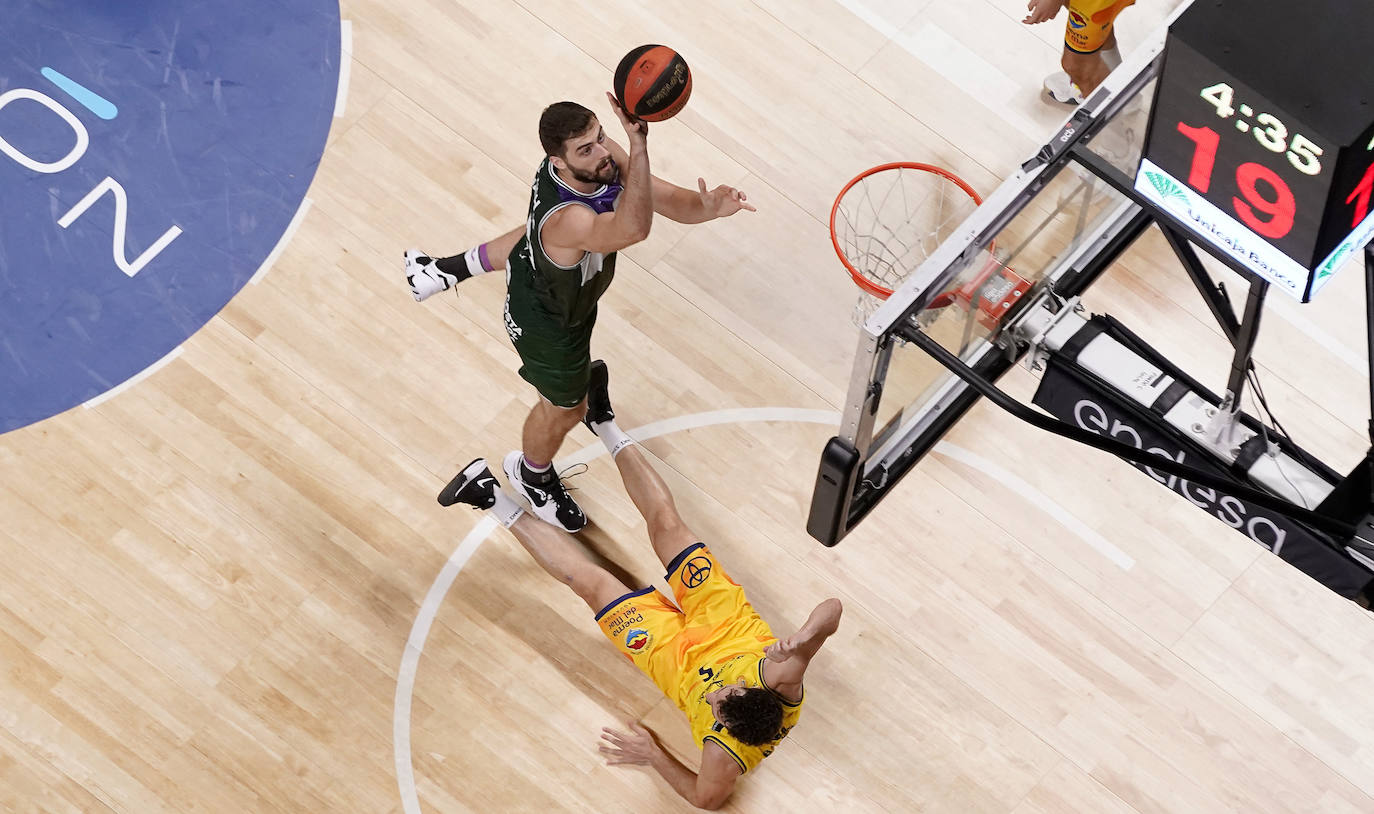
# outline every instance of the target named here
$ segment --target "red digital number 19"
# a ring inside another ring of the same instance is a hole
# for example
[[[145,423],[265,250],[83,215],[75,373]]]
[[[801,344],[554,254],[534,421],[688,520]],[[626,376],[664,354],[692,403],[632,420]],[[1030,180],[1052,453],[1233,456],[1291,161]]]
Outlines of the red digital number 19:
[[[1374,191],[1374,164],[1371,164],[1360,181],[1345,200],[1346,204],[1354,204],[1354,214],[1351,228],[1357,228],[1368,214],[1371,200],[1371,195]]]
[[[1236,168],[1236,184],[1244,199],[1232,197],[1232,203],[1237,215],[1252,231],[1271,240],[1280,239],[1289,233],[1293,227],[1296,213],[1296,200],[1289,186],[1270,168],[1254,162],[1246,162]],[[1187,183],[1203,194],[1209,191],[1220,138],[1213,129],[1205,127],[1192,127],[1180,122],[1177,126],[1178,131],[1196,145],[1190,168]],[[1273,194],[1267,195],[1261,194],[1259,183],[1266,185]]]
[[[1204,127],[1191,127],[1179,121],[1177,128],[1180,133],[1196,144],[1187,182],[1191,186],[1204,194],[1208,192],[1220,138],[1214,130]]]

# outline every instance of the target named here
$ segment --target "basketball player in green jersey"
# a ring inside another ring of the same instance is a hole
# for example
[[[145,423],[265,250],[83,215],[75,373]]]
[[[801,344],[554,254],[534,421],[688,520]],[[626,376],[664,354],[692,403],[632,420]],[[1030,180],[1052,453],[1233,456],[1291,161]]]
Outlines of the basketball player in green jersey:
[[[528,500],[536,517],[572,533],[585,527],[586,516],[565,489],[551,464],[565,436],[585,415],[591,362],[590,341],[599,299],[613,279],[617,252],[646,239],[655,212],[681,223],[697,223],[753,208],[741,191],[724,185],[708,191],[704,180],[698,178],[698,191],[679,187],[650,175],[647,148],[647,123],[629,118],[610,93],[606,94],[627,135],[628,152],[607,137],[593,112],[577,103],[559,101],[542,111],[539,128],[541,143],[547,155],[534,176],[527,224],[457,256],[434,259],[414,249],[405,252],[405,274],[417,302],[475,275],[503,268],[507,270],[506,330],[521,359],[520,375],[536,388],[540,397],[523,424],[521,449],[506,455],[502,466],[517,490]]]

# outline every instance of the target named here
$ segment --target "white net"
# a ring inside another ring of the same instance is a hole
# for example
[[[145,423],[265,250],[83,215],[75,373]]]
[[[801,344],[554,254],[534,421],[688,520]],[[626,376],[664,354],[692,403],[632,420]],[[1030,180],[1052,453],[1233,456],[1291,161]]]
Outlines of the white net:
[[[854,310],[855,323],[861,323],[922,263],[979,204],[974,194],[957,180],[940,169],[916,164],[887,165],[856,180],[839,196],[832,213],[832,230],[836,249],[864,292]]]

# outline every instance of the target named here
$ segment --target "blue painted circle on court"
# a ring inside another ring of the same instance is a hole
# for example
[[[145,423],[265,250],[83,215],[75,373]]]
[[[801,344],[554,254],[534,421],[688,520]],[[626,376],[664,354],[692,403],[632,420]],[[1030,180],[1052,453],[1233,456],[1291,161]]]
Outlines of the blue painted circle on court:
[[[0,28],[0,407],[0,433],[21,427],[76,406],[116,386],[165,356],[211,319],[244,286],[272,251],[301,205],[322,154],[335,107],[342,52],[338,0],[141,0],[135,3],[84,2],[10,4]]]

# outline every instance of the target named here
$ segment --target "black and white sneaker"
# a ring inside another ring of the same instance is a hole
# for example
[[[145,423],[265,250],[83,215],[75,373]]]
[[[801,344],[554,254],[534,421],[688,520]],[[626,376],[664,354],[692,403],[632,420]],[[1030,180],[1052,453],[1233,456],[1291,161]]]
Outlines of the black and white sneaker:
[[[572,534],[586,527],[587,519],[583,511],[568,493],[559,477],[552,472],[548,483],[532,484],[524,475],[523,452],[516,450],[509,453],[503,461],[503,469],[515,490],[528,501],[535,516],[552,525]]]
[[[450,506],[456,503],[463,503],[483,510],[492,508],[496,501],[496,492],[499,486],[485,459],[479,458],[469,463],[463,470],[442,489],[437,498],[438,502],[444,506]]]
[[[596,360],[591,363],[589,388],[587,396],[587,410],[582,422],[595,433],[594,424],[613,420],[616,416],[610,404],[608,389],[608,370],[604,360]]]
[[[420,302],[435,294],[450,289],[458,282],[458,276],[441,271],[434,259],[414,248],[404,251],[404,262],[406,279],[416,301]]]

